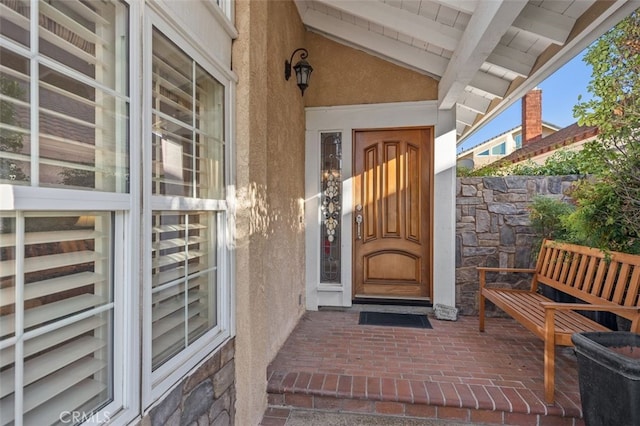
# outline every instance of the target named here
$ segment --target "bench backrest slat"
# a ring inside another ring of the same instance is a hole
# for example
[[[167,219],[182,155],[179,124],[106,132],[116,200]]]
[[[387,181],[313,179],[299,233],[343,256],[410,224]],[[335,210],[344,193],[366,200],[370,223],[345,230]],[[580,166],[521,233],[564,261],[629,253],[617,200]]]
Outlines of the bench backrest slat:
[[[594,277],[596,272],[597,264],[597,259],[593,257],[587,257],[588,261],[588,265],[587,272],[585,276],[585,286],[586,286],[583,290],[586,292],[591,292],[594,286]]]
[[[569,282],[576,282],[576,276],[578,271],[578,267],[582,264],[582,257],[581,255],[576,253],[574,256],[575,257],[571,263],[571,268],[570,268],[568,276],[566,277],[566,281]]]
[[[580,257],[580,265],[577,273],[575,278],[576,282],[580,283],[578,288],[585,291],[588,291],[588,285],[589,287],[588,281],[584,279],[590,259],[586,256],[581,254]]]
[[[614,289],[614,285],[617,281],[617,276],[620,265],[618,262],[614,261],[609,262],[607,266],[607,261],[603,262],[600,262],[604,264],[603,269],[607,268],[606,274],[606,278],[604,281],[602,291],[599,296],[612,301],[612,297]]]
[[[551,264],[550,256],[551,258],[553,251],[552,247],[551,249],[547,247],[546,247],[543,243],[541,255],[543,251],[544,252],[544,256],[540,256],[540,258],[538,264],[537,270],[543,274],[541,275],[546,275]]]
[[[558,280],[560,272],[565,260],[562,255],[563,254],[560,250],[556,249],[553,250],[552,260],[555,264],[552,276],[554,280]]]
[[[625,297],[624,304],[626,306],[640,306],[640,267],[635,266],[632,274],[630,282],[629,289]]]
[[[629,273],[631,267],[629,264],[621,263],[619,269],[615,287],[615,291],[611,300],[618,304],[622,304],[625,292],[627,286]]]
[[[603,288],[603,283],[607,269],[607,263],[602,259],[595,258],[598,265],[597,271],[593,281],[593,285],[589,293],[599,297],[601,297]]]
[[[640,306],[640,255],[633,255],[616,252],[604,252],[600,250],[577,245],[545,240],[542,246],[536,267],[536,281],[578,298],[588,303],[633,306]],[[633,318],[635,314],[630,313],[622,316]]]
[[[576,254],[572,253],[568,253],[566,254],[565,255],[565,260],[566,261],[562,262],[562,266],[558,280],[562,282],[570,282],[567,279],[569,272],[569,271],[574,263],[574,259],[572,259]]]

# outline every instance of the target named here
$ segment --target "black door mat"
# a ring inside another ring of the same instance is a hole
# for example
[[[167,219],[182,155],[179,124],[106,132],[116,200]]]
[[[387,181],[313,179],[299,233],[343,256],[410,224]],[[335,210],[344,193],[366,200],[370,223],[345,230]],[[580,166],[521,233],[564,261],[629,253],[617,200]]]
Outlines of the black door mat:
[[[432,327],[426,315],[412,314],[405,314],[382,312],[373,312],[361,311],[359,318],[359,325],[366,325],[389,326],[402,327],[425,328],[432,328]]]

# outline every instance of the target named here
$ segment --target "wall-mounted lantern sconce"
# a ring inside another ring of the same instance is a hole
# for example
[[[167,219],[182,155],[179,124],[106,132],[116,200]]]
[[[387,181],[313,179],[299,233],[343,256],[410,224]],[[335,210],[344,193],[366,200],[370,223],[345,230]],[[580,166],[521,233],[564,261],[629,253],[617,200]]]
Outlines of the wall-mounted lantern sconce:
[[[285,60],[285,79],[288,81],[291,75],[292,62],[294,57],[297,52],[300,52],[300,60],[293,66],[296,76],[297,84],[300,89],[303,97],[305,89],[308,87],[310,76],[313,70],[312,66],[306,61],[309,52],[303,48],[298,48],[293,52],[289,61]]]

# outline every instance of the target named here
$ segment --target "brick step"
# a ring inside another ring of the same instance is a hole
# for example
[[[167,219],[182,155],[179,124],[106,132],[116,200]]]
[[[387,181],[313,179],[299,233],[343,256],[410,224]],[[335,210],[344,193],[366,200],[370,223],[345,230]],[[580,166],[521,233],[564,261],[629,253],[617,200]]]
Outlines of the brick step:
[[[272,373],[268,386],[268,397],[269,411],[281,414],[291,409],[315,410],[339,413],[354,413],[467,422],[474,424],[517,425],[553,425],[576,426],[584,425],[580,410],[570,406],[564,407],[559,404],[548,406],[542,403],[531,403],[531,399],[522,398],[515,389],[483,386],[456,386],[446,383],[427,382],[367,377],[355,377],[329,374],[289,373],[284,374]],[[265,422],[264,426],[278,422]]]
[[[476,426],[479,424],[463,421],[455,421],[448,419],[437,419],[414,417],[359,413],[339,412],[323,410],[310,410],[295,408],[270,408],[265,411],[263,419],[259,426],[308,426],[312,425],[333,426],[371,426],[375,425],[380,426]]]

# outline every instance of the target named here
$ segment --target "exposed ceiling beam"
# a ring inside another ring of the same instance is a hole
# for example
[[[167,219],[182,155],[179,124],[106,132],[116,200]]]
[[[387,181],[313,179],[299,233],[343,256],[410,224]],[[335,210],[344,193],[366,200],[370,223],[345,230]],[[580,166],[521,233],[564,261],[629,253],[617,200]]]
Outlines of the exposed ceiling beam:
[[[575,24],[576,20],[568,16],[545,9],[528,3],[521,14],[517,17],[513,23],[513,27],[531,33],[548,41],[562,46],[566,41]]]
[[[640,0],[615,0],[611,2],[598,2],[592,7],[599,7],[607,9],[606,13],[600,12],[589,18],[586,25],[565,44],[560,52],[551,59],[536,66],[535,70],[526,81],[513,89],[496,105],[476,122],[474,126],[468,129],[459,140],[458,144],[463,142],[493,118],[505,110],[514,102],[522,97],[530,90],[575,56],[601,35],[640,6]]]
[[[467,14],[471,14],[476,10],[477,0],[435,0],[435,2],[450,8]]]
[[[335,38],[343,40],[353,45],[366,49],[369,53],[377,55],[417,69],[435,76],[441,76],[446,68],[448,60],[445,58],[382,35],[330,16],[315,10],[307,9],[303,17],[305,24],[311,28]]]
[[[534,65],[537,58],[533,55],[528,54],[508,46],[502,44],[498,44],[491,54],[487,58],[486,62],[497,66],[515,73],[523,77],[527,77]]]
[[[473,90],[477,90],[488,96],[495,98],[502,98],[509,88],[510,82],[508,81],[482,71],[478,71],[469,83],[469,85]]]
[[[451,109],[458,100],[464,89],[472,80],[483,64],[516,18],[527,4],[526,0],[519,0],[479,2],[470,20],[459,44],[453,55],[439,84],[438,95],[440,109]],[[503,96],[505,91],[497,95]]]
[[[378,1],[364,0],[347,1],[341,0],[316,0],[316,2],[393,30],[422,42],[432,44],[450,51],[454,51],[463,33],[458,29],[435,21],[422,16]]]
[[[471,111],[467,109],[462,107],[459,103],[456,109],[456,120],[461,122],[468,126],[472,126],[476,119],[477,113]]]
[[[491,100],[482,96],[480,96],[467,90],[463,94],[458,105],[476,113],[480,114],[484,114],[490,106]]]

